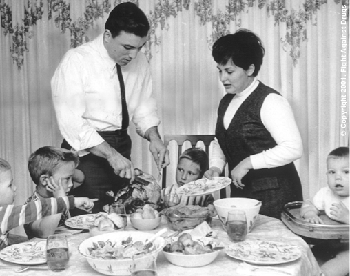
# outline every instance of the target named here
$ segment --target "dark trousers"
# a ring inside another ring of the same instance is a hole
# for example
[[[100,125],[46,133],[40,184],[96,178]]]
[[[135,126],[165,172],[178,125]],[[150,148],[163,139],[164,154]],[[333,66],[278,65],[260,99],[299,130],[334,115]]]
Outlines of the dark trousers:
[[[113,198],[106,195],[107,191],[111,190],[115,193],[130,183],[130,180],[115,175],[114,171],[106,159],[93,155],[91,153],[80,158],[80,162],[78,168],[84,173],[85,179],[82,185],[72,190],[70,194],[76,196],[82,196],[92,198],[90,199],[97,198],[100,200],[96,201],[92,212],[95,213],[103,211],[103,205],[110,204],[113,202]],[[126,158],[130,159],[132,143],[130,137],[126,131],[122,133],[112,131],[110,132],[99,132],[102,138],[112,147]],[[82,214],[81,210],[75,209],[70,211],[72,216]],[[61,147],[67,148],[71,148],[65,140]]]

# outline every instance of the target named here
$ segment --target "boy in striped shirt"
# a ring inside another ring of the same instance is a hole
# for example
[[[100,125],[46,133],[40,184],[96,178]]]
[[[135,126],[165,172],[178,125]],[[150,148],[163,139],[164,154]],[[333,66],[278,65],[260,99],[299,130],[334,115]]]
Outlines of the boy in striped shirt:
[[[29,156],[28,167],[30,175],[36,187],[36,189],[31,197],[25,202],[37,201],[46,198],[53,197],[57,198],[67,196],[70,190],[73,186],[73,179],[79,160],[77,153],[66,149],[49,146],[45,146],[38,149]],[[25,231],[29,239],[36,237],[41,238],[46,238],[54,233],[57,228],[65,225],[65,221],[70,217],[69,209],[66,209],[59,214],[52,215],[24,225]]]
[[[8,232],[12,229],[21,225],[32,222],[41,218],[47,216],[59,213],[68,208],[72,208],[77,207],[86,210],[91,210],[93,206],[93,202],[89,198],[79,197],[75,198],[71,196],[67,197],[53,198],[47,198],[34,202],[34,201],[24,205],[18,206],[14,206],[13,204],[16,193],[16,187],[13,183],[12,171],[9,163],[5,160],[0,158],[0,233],[0,249],[1,249],[8,245]]]

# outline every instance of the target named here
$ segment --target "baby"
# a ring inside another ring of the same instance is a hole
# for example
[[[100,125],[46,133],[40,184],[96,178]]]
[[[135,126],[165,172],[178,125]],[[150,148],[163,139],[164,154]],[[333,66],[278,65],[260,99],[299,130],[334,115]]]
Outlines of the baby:
[[[55,197],[55,198],[67,196],[69,191],[73,186],[73,179],[75,174],[77,174],[76,168],[79,162],[79,158],[76,153],[64,149],[46,146],[35,151],[29,158],[28,167],[30,175],[33,181],[37,186],[33,194],[26,202],[27,203],[40,200],[46,198]],[[60,226],[64,226],[65,220],[71,217],[67,208],[60,214],[52,215],[30,223],[24,226],[27,235],[29,239],[34,237],[45,238],[50,235],[54,234],[55,230]],[[59,187],[56,189],[53,187]]]
[[[86,210],[91,210],[94,204],[89,198],[79,197],[74,198],[73,196],[58,198],[43,198],[38,201],[20,206],[14,206],[13,204],[17,189],[13,182],[12,172],[10,164],[5,160],[0,158],[0,233],[0,249],[1,249],[8,245],[8,232],[12,229],[21,225],[32,222],[43,217],[59,213],[68,208],[72,208],[77,207]]]
[[[327,181],[328,186],[320,189],[314,197],[312,201],[307,201],[302,204],[300,216],[310,223],[320,224],[324,223],[320,217],[319,218],[320,211],[324,211],[328,217],[341,223],[349,224],[349,147],[339,147],[330,152],[327,158]],[[337,248],[337,254],[334,258],[327,261],[320,267],[326,276],[332,275],[336,276],[347,275],[349,272],[349,249],[348,244]]]
[[[189,148],[183,152],[183,153],[179,158],[176,171],[176,183],[170,187],[164,189],[163,196],[170,206],[179,204],[184,205],[195,205],[206,206],[211,203],[215,200],[211,194],[203,196],[192,196],[176,195],[176,189],[182,186],[187,183],[203,178],[204,173],[208,168],[208,164],[209,162],[208,157],[205,151],[199,148]]]

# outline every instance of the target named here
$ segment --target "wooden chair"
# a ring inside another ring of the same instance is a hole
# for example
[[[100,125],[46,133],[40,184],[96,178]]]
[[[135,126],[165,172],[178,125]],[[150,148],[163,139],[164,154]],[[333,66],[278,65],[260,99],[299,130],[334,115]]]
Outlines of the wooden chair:
[[[182,153],[183,151],[183,147],[186,141],[190,142],[192,148],[196,147],[197,143],[202,141],[204,145],[204,149],[210,159],[209,151],[210,145],[213,141],[215,137],[215,135],[164,135],[163,141],[165,146],[168,147],[169,143],[172,141],[176,141],[178,154],[178,158]],[[166,167],[163,169],[162,184],[162,188],[166,187],[167,168]],[[222,198],[226,197],[226,191],[227,190],[223,189],[220,192],[220,198]]]

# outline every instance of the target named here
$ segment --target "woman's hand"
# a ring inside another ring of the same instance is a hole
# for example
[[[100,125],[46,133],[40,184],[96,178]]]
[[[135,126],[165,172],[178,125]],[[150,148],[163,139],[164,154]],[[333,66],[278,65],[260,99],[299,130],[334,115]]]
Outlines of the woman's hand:
[[[334,203],[330,208],[330,215],[332,215],[332,218],[340,222],[344,223],[349,224],[349,211],[343,203],[344,202],[339,202],[341,203]]]
[[[219,177],[221,173],[220,169],[216,167],[212,167],[204,173],[204,177],[206,177],[208,179],[212,179],[214,177]]]
[[[245,186],[241,181],[243,177],[247,174],[250,169],[252,169],[252,165],[250,159],[250,157],[247,157],[238,164],[231,172],[231,177],[235,186],[236,187],[241,189]]]

